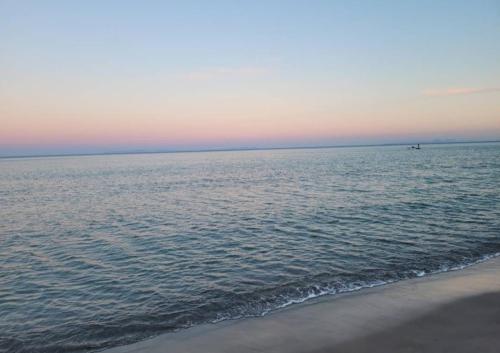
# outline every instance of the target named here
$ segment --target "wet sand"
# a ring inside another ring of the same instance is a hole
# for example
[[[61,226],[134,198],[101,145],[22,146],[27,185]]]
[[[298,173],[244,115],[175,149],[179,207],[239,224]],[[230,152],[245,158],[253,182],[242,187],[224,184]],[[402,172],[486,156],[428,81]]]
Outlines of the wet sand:
[[[221,322],[217,324],[202,325],[178,332],[166,334],[134,344],[107,350],[106,353],[225,353],[270,352],[274,353],[379,352],[498,352],[500,345],[500,259],[498,257],[462,270],[437,274],[335,296],[326,297],[284,309],[263,317]]]

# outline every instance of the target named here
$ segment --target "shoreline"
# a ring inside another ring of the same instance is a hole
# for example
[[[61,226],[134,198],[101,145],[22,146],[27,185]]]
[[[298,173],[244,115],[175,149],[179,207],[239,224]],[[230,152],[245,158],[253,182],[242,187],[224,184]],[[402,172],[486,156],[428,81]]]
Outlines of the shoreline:
[[[199,325],[186,329],[164,334],[129,345],[117,347],[101,351],[107,353],[149,353],[164,352],[173,353],[274,352],[306,353],[319,352],[349,352],[376,351],[373,346],[374,341],[381,352],[412,348],[409,352],[430,352],[431,346],[439,351],[470,351],[471,347],[467,345],[465,334],[439,338],[438,333],[451,326],[456,332],[493,332],[479,341],[469,337],[469,343],[473,342],[476,348],[486,352],[500,344],[500,336],[490,329],[495,325],[500,311],[500,257],[494,257],[461,269],[447,271],[350,292],[316,298],[272,312],[265,316],[223,321],[218,323]],[[465,320],[456,320],[463,313],[484,313]],[[488,303],[487,311],[481,303]],[[491,307],[498,309],[498,313],[491,311]],[[443,326],[443,320],[449,324]],[[489,316],[485,312],[494,313]],[[398,336],[391,333],[398,332]]]

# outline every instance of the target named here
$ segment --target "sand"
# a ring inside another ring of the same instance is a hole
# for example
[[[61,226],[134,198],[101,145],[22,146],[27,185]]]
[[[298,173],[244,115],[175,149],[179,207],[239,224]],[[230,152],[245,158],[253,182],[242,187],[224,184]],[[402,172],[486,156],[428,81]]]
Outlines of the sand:
[[[266,316],[204,325],[163,335],[130,345],[106,350],[105,353],[168,353],[248,353],[263,352],[282,353],[367,352],[482,352],[500,352],[500,257],[461,270],[437,274],[335,296],[330,296],[293,306]]]
[[[460,299],[444,305],[424,315],[392,328],[360,338],[349,341],[317,352],[374,352],[457,352],[479,352],[483,353],[500,351],[500,291]]]

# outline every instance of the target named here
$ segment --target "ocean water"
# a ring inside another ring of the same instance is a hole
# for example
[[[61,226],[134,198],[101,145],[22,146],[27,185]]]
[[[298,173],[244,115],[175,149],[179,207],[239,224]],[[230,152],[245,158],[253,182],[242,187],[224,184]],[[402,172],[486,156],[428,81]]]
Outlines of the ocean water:
[[[464,144],[460,145],[428,145],[417,151],[401,146],[379,147],[121,155],[0,159],[0,352],[91,352],[202,323],[262,314],[312,297],[352,290],[460,267],[500,253],[500,144]]]

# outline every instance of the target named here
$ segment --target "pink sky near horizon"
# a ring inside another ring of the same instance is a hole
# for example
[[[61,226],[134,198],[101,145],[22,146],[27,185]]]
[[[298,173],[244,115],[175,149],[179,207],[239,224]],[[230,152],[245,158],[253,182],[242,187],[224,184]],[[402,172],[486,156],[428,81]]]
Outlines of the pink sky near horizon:
[[[105,99],[97,94],[82,95],[78,89],[71,93],[60,92],[27,96],[15,95],[3,99],[1,111],[3,117],[0,132],[1,144],[13,146],[46,145],[97,145],[108,146],[128,144],[132,147],[205,145],[210,148],[225,144],[232,144],[237,147],[242,144],[281,141],[322,141],[331,140],[331,144],[351,138],[356,139],[392,138],[418,135],[439,136],[470,136],[474,138],[489,137],[500,132],[500,106],[496,104],[497,92],[448,88],[441,94],[437,91],[400,95],[395,99],[359,94],[333,93],[331,97],[324,93],[292,92],[248,96],[220,91],[199,95],[190,102],[188,92],[169,99],[169,95],[153,97],[138,96],[129,91]],[[60,100],[65,93],[66,99]]]

